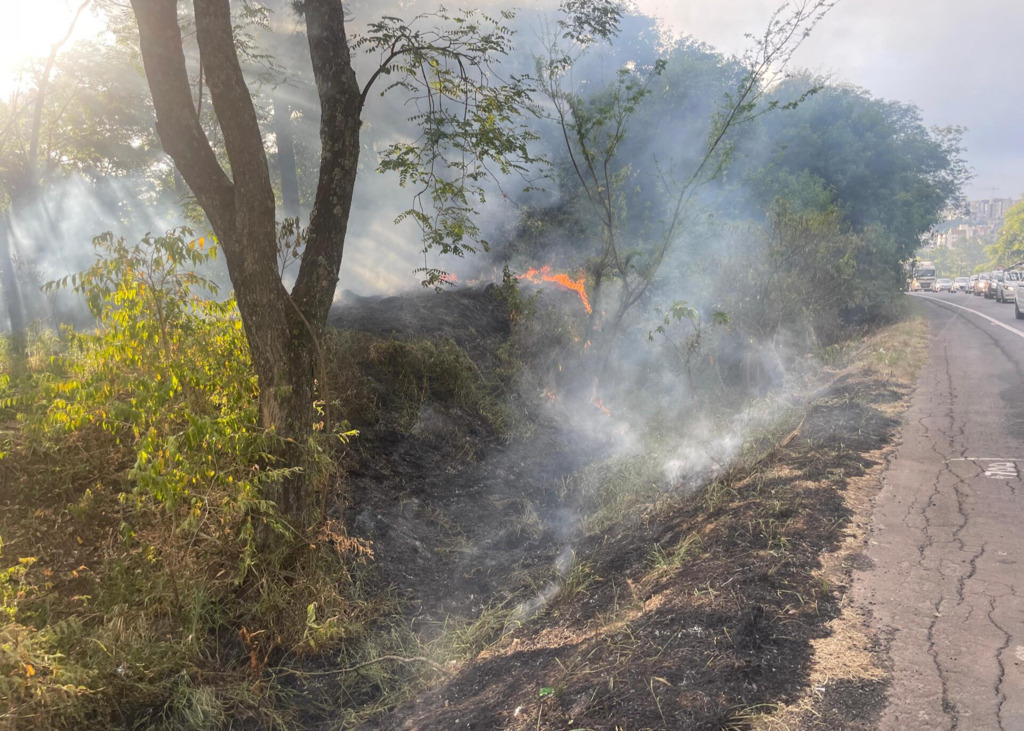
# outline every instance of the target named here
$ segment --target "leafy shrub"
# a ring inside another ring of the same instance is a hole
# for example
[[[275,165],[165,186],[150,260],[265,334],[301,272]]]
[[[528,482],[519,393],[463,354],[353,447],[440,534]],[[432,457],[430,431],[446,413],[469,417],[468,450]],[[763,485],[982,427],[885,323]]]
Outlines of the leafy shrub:
[[[188,728],[220,727],[228,716],[271,727],[284,724],[286,699],[260,680],[285,658],[291,663],[312,652],[344,650],[358,656],[361,638],[379,608],[359,596],[356,564],[372,556],[369,546],[327,522],[315,530],[287,524],[265,495],[291,469],[274,461],[272,437],[258,427],[258,391],[234,298],[216,299],[216,286],[200,274],[217,250],[182,227],[134,245],[108,234],[96,238],[97,259],[89,269],[48,285],[49,290],[68,287],[83,296],[97,322],[94,331],[36,337],[27,376],[0,379],[0,407],[8,414],[4,469],[17,474],[31,468],[45,479],[22,486],[20,530],[33,532],[37,505],[54,498],[82,533],[100,524],[111,539],[88,547],[98,559],[89,563],[89,593],[79,593],[27,558],[0,572],[0,717],[14,726],[63,727],[84,722],[95,728],[130,725]],[[126,453],[129,461],[106,472],[101,483],[81,483],[81,451],[97,462]],[[327,439],[320,437],[311,461],[325,485],[328,478]],[[69,479],[76,481],[70,495],[44,483]],[[40,539],[51,554],[59,553],[59,535]]]
[[[282,469],[264,469],[272,463],[265,434],[256,428],[258,391],[241,322],[233,298],[215,300],[216,286],[195,270],[209,264],[218,251],[183,227],[159,237],[147,236],[135,246],[108,233],[93,239],[99,255],[91,268],[48,285],[50,289],[69,286],[84,297],[98,325],[92,333],[66,332],[66,351],[54,359],[54,368],[36,378],[34,385],[43,409],[28,415],[28,427],[43,438],[95,426],[135,449],[136,459],[131,474],[134,498],[155,500],[180,519],[180,530],[194,530],[203,523],[203,535],[216,540],[230,534],[243,542],[249,559],[255,547],[254,518],[278,523],[271,505],[261,498],[264,486],[280,477]]]

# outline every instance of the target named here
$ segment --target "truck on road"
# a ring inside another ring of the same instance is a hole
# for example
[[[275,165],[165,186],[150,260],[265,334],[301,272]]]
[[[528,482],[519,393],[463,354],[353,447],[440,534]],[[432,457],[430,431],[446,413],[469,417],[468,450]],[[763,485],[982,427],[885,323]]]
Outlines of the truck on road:
[[[935,291],[936,273],[935,263],[928,261],[920,261],[914,269],[911,284],[911,291]]]

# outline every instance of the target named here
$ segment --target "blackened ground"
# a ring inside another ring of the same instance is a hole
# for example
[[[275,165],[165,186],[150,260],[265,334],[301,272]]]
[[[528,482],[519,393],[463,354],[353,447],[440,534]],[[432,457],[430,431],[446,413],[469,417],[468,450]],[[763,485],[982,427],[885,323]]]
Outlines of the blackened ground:
[[[874,407],[903,397],[901,390],[886,382],[849,373],[810,406],[798,436],[751,466],[738,469],[694,495],[624,515],[620,523],[577,547],[590,579],[550,605],[540,617],[510,633],[463,667],[453,679],[369,726],[380,730],[417,729],[712,729],[749,727],[765,710],[798,698],[807,686],[812,657],[812,640],[825,636],[840,607],[836,590],[819,579],[820,555],[837,547],[849,516],[842,494],[850,480],[874,465],[864,454],[892,440],[897,422]],[[877,707],[881,684],[833,688],[826,712],[835,720],[863,717]]]
[[[469,408],[446,393],[430,393],[433,384],[423,382],[424,397],[416,402],[414,421],[399,428],[389,419],[351,423],[362,432],[347,470],[344,518],[352,534],[373,541],[376,574],[383,584],[395,589],[408,615],[423,627],[441,627],[447,619],[475,618],[484,606],[499,604],[534,591],[530,583],[552,566],[576,520],[564,513],[555,496],[559,481],[592,460],[602,444],[559,427],[538,392],[534,401],[523,397],[513,371],[495,377],[497,370],[514,371],[514,355],[498,355],[511,336],[509,312],[498,287],[490,286],[380,298],[353,298],[335,310],[330,322],[344,339],[384,350],[390,341],[413,344],[454,342],[473,362],[455,364],[480,381],[474,388],[494,392],[493,410],[510,409],[517,413],[503,415],[528,426],[512,439],[504,438],[487,418],[486,408]],[[384,370],[403,367],[392,360],[381,361],[361,389],[376,389],[395,380]],[[394,394],[381,392],[374,402],[392,399]],[[383,411],[395,412],[392,402]]]
[[[584,537],[573,508],[559,503],[557,487],[564,478],[602,456],[603,445],[560,427],[541,407],[527,406],[531,434],[508,441],[501,439],[483,412],[443,397],[426,396],[417,407],[415,423],[399,429],[386,420],[365,426],[349,470],[346,522],[352,535],[373,540],[377,578],[398,593],[407,616],[428,638],[450,618],[470,621],[497,606],[509,607],[536,592],[571,542],[575,553],[575,572],[561,577],[562,592],[533,619],[504,634],[492,631],[491,644],[447,681],[367,726],[376,729],[709,729],[749,727],[766,711],[806,696],[815,640],[825,637],[839,610],[839,589],[820,578],[821,554],[837,548],[851,515],[842,498],[849,482],[875,465],[868,455],[894,439],[893,405],[906,396],[906,386],[853,369],[838,377],[807,406],[796,438],[684,497],[668,497],[628,512],[604,531]],[[358,301],[338,310],[331,322],[347,337],[412,342],[451,340],[467,352],[482,375],[504,366],[500,352],[510,338],[507,311],[493,288]],[[809,727],[844,727],[873,718],[885,688],[884,680],[831,685],[804,724]],[[378,374],[373,385],[393,382]]]
[[[552,565],[567,537],[566,524],[554,497],[557,480],[583,466],[588,451],[570,445],[565,435],[551,425],[542,425],[528,441],[512,445],[490,444],[481,449],[476,462],[445,461],[444,454],[423,443],[396,445],[387,473],[379,465],[349,475],[356,509],[350,509],[345,518],[355,534],[373,541],[377,567],[407,602],[411,615],[429,622],[442,622],[447,616],[463,618],[475,615],[485,606],[516,596],[533,569]],[[513,572],[520,578],[512,582]]]
[[[396,296],[378,297],[362,297],[350,295],[335,308],[329,318],[329,325],[340,330],[351,330],[406,339],[432,338],[443,337],[452,339],[476,360],[488,358],[493,352],[495,345],[507,339],[510,333],[510,325],[506,307],[498,296],[499,288],[493,285],[482,287],[466,287],[438,292],[426,290]]]

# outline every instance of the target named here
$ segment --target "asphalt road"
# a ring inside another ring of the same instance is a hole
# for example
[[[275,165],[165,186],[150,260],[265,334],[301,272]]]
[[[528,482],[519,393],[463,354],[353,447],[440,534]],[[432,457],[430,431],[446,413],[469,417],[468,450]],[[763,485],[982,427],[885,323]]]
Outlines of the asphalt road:
[[[880,728],[904,731],[946,729],[1024,729],[1024,482],[1024,321],[1015,320],[1013,306],[962,294],[921,293],[930,323],[930,354],[905,417],[901,443],[885,472],[883,487],[875,502],[868,554],[872,568],[856,574],[853,601],[871,610],[875,623],[890,640],[893,680]]]

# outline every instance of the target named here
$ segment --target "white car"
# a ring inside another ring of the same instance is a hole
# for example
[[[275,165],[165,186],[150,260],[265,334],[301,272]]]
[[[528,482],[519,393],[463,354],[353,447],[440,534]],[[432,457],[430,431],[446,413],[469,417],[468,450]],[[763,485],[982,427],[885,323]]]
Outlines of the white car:
[[[1024,301],[1024,287],[1017,287],[1014,294],[1015,315],[1018,320],[1024,320]]]
[[[997,301],[1002,302],[1016,301],[1016,292],[1024,282],[1022,282],[1022,272],[1018,270],[1011,270],[1003,272],[999,272],[995,274],[995,297]]]

